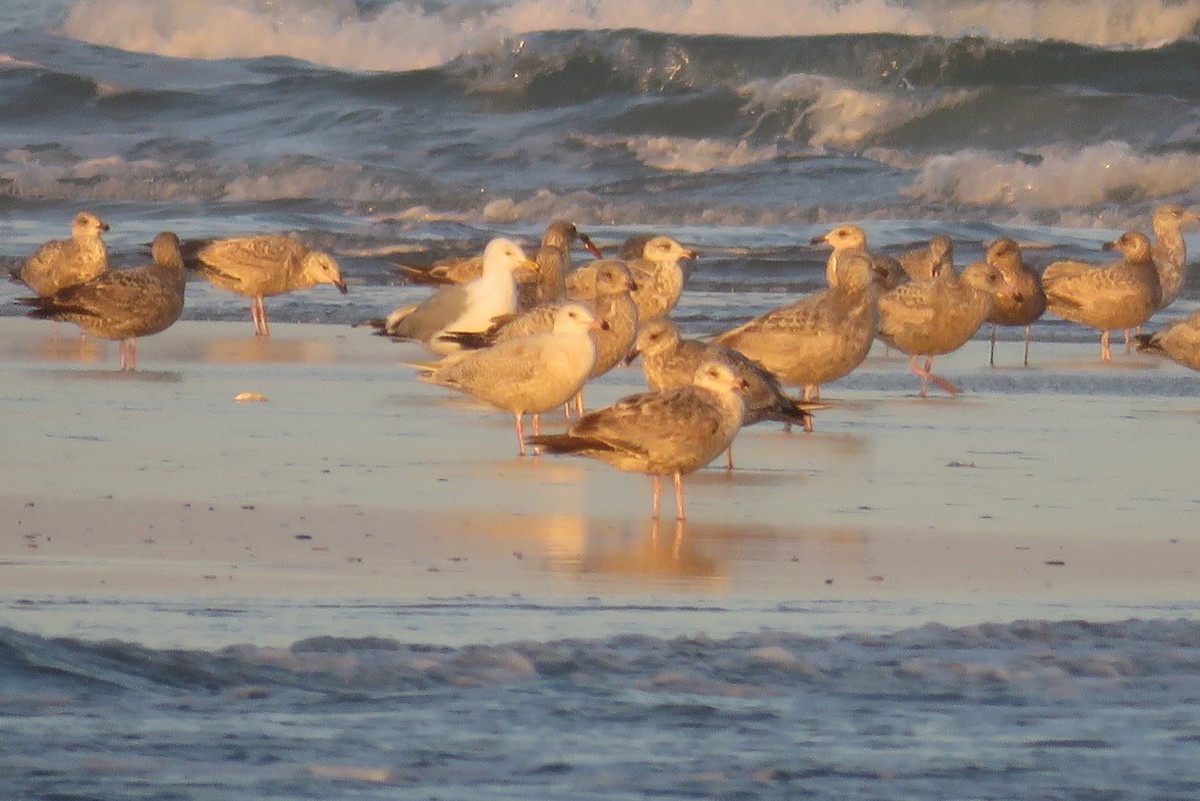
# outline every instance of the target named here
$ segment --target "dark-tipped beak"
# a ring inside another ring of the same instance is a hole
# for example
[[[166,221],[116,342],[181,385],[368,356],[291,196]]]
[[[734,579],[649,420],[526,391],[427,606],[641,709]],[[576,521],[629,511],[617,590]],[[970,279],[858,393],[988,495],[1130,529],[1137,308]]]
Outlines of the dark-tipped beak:
[[[601,249],[593,243],[591,239],[585,234],[578,232],[577,237],[588,252],[597,259],[602,259],[603,255]]]
[[[344,281],[339,280],[334,282],[333,282],[337,289],[344,295],[348,293],[348,289]]]
[[[626,366],[630,365],[637,359],[640,354],[640,350],[634,349],[627,354],[623,361]]]
[[[635,281],[631,279],[628,283],[628,288],[630,292],[637,291],[638,285]]]
[[[700,254],[699,251],[690,249],[685,251],[683,257],[690,260],[694,260],[698,258]]]
[[[1102,246],[1102,249],[1106,251],[1111,251],[1117,249],[1117,244],[1114,240],[1109,242],[1105,242]]]
[[[101,231],[106,232],[110,230],[110,226],[106,223],[101,223],[99,227]]]
[[[814,237],[810,240],[810,244],[813,245],[823,244],[827,242],[827,238],[824,234],[823,236]]]

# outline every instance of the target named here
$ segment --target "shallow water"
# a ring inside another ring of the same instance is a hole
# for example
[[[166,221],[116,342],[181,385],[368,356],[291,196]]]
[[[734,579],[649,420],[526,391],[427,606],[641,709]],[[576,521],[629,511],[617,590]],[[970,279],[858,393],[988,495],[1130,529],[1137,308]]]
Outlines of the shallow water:
[[[498,233],[534,244],[551,217],[569,217],[606,248],[645,230],[666,231],[703,254],[675,316],[687,333],[715,332],[822,284],[825,253],[807,243],[837,222],[861,222],[875,247],[893,253],[946,231],[963,265],[1001,234],[1021,240],[1035,265],[1063,257],[1103,260],[1099,245],[1128,228],[1144,229],[1157,204],[1200,205],[1200,5],[1195,2],[758,2],[473,3],[53,0],[0,7],[0,261],[11,268],[86,207],[113,225],[106,238],[116,262],[143,260],[141,245],[165,228],[186,237],[283,230],[336,255],[352,288],[345,298],[326,286],[267,301],[272,321],[328,323],[346,337],[368,337],[347,326],[429,293],[400,281],[391,263],[473,252]],[[1148,602],[1094,587],[1072,599],[821,596],[810,589],[713,599],[710,586],[802,551],[819,572],[824,546],[803,537],[730,544],[730,498],[783,500],[767,468],[728,480],[702,479],[693,502],[718,528],[693,527],[688,565],[672,558],[654,580],[622,573],[635,558],[619,517],[645,500],[623,477],[597,474],[602,502],[542,479],[578,523],[582,548],[549,554],[539,579],[592,592],[295,602],[262,596],[5,595],[0,612],[0,780],[0,795],[25,798],[642,797],[1194,799],[1200,791],[1193,753],[1200,734],[1196,605],[1188,599]],[[902,364],[882,356],[837,385],[843,405],[807,450],[808,465],[849,454],[862,473],[853,481],[802,467],[812,517],[853,516],[879,540],[890,508],[930,508],[934,526],[1024,534],[1151,529],[1157,539],[1191,536],[1196,499],[1188,475],[1196,376],[1131,356],[1110,371],[1063,347],[1094,342],[1094,333],[1047,318],[1035,330],[1052,354],[1033,369],[977,370],[977,351],[945,360],[972,397],[918,408]],[[180,355],[168,331],[143,347],[161,366],[124,385],[111,380],[102,343],[57,342],[13,358],[35,365],[2,399],[13,421],[41,386],[101,385],[92,414],[147,421],[143,438],[90,440],[86,413],[54,407],[97,460],[88,488],[181,497],[147,440],[172,406],[211,424],[197,386],[244,389],[246,367],[257,364],[276,398],[304,390],[336,404],[339,380],[370,387],[376,437],[358,444],[296,435],[296,459],[315,457],[351,504],[373,502],[372,473],[404,420],[446,412],[426,395],[381,389],[394,355],[343,371],[344,342],[228,339]],[[228,505],[248,486],[291,499],[287,472],[230,467],[229,449],[209,440],[193,453],[213,467],[201,492]],[[897,457],[948,416],[963,438],[927,471],[907,475]],[[249,322],[243,299],[191,282],[184,320]],[[5,446],[80,459],[79,443],[9,426]],[[454,470],[513,482],[529,478],[471,451]],[[779,440],[756,434],[738,442],[748,465],[781,459]],[[1200,308],[1196,276],[1151,326]],[[13,496],[43,492],[50,474],[8,477]],[[1054,415],[1073,399],[1072,425],[1093,424],[1087,437],[1067,437]],[[1137,448],[1169,420],[1180,428],[1157,453]],[[1124,490],[1123,469],[1163,477],[1152,489]],[[1072,496],[1071,509],[1039,495],[1049,474]],[[19,286],[2,284],[0,314],[15,315]],[[990,413],[1012,421],[1021,445],[983,421]],[[455,488],[435,484],[428,503],[442,509]],[[1005,332],[1001,359],[1016,360],[1016,332]],[[502,420],[477,435],[508,445]],[[626,389],[627,376],[599,385],[597,397]],[[463,528],[481,518],[465,503]]]

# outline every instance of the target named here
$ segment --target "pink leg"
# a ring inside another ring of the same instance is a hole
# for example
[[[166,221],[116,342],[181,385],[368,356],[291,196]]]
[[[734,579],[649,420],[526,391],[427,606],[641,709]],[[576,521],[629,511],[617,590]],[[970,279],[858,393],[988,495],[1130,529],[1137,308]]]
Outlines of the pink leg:
[[[522,419],[523,415],[519,413],[514,414],[515,426],[515,430],[519,448],[519,456],[525,456],[525,445],[524,440]]]
[[[652,520],[658,520],[660,516],[661,477],[657,474],[652,476]]]
[[[1030,345],[1032,338],[1032,326],[1028,324],[1025,328],[1024,344],[1025,344],[1024,364],[1025,368],[1029,366],[1029,355]]]
[[[540,414],[533,414],[532,419],[533,433],[535,437],[540,435],[541,432],[540,427]],[[540,456],[541,452],[540,446],[535,445],[533,451],[535,456]]]
[[[732,444],[730,447],[726,449],[727,463],[727,471],[732,471],[734,468],[733,456],[732,451]]]
[[[1109,331],[1106,330],[1102,332],[1101,339],[1101,357],[1102,361],[1106,362],[1111,360],[1111,352],[1109,340]]]
[[[575,395],[574,402],[575,402],[576,416],[581,418],[584,414],[584,401],[582,389]]]
[[[676,520],[685,520],[682,478],[681,474],[677,472],[674,475],[674,481],[676,504]]]
[[[991,329],[990,344],[990,350],[989,363],[991,367],[995,367],[994,354],[997,331],[997,325],[993,324]]]
[[[948,393],[953,395],[962,392],[959,388],[947,380],[932,373],[931,371],[933,360],[933,356],[927,356],[923,371],[917,365],[917,357],[913,356],[910,360],[910,370],[922,378],[922,382],[920,394],[922,398],[926,398],[927,382],[932,381],[939,387]]]
[[[131,371],[136,370],[136,338],[122,339],[119,344],[120,368],[123,371]]]

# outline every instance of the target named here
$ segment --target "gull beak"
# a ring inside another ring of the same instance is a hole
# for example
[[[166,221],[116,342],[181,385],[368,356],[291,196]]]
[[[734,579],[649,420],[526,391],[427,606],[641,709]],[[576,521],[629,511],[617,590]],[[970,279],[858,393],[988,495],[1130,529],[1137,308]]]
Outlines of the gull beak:
[[[593,241],[585,234],[581,232],[577,232],[577,236],[581,243],[588,252],[597,259],[602,259],[603,255],[601,249],[593,243]]]
[[[827,243],[828,239],[828,235],[822,235],[817,237],[813,237],[810,241],[810,245],[816,245],[823,244]]]
[[[605,331],[610,330],[611,327],[605,319],[597,319],[589,326],[589,330],[603,330]]]
[[[640,350],[636,349],[631,349],[630,351],[624,359],[623,362],[626,366],[630,365],[637,359],[640,354]]]
[[[339,279],[331,282],[340,292],[340,293],[344,295],[348,293],[348,289],[346,284],[343,280]]]
[[[110,230],[110,225],[101,221],[99,228],[102,232],[106,232]]]
[[[1102,246],[1102,249],[1106,251],[1111,251],[1117,249],[1117,244],[1114,240],[1109,242],[1105,242]]]

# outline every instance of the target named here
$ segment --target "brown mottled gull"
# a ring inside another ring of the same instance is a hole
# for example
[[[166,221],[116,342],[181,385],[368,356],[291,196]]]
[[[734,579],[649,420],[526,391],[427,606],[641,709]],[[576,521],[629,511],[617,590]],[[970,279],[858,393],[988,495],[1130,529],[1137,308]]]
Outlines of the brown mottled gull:
[[[397,308],[384,319],[366,323],[380,334],[398,340],[419,342],[432,352],[445,355],[458,351],[463,346],[454,338],[460,334],[473,334],[487,331],[499,321],[515,314],[517,298],[513,272],[522,269],[532,269],[532,264],[514,241],[504,238],[497,238],[489,242],[484,252],[484,268],[480,277],[460,285],[443,286],[422,303]]]
[[[1001,237],[987,246],[985,261],[996,269],[1003,278],[1003,283],[993,294],[993,310],[986,320],[992,323],[989,364],[995,366],[994,355],[996,339],[996,329],[999,325],[1024,327],[1024,365],[1028,366],[1029,349],[1032,335],[1032,323],[1041,317],[1045,310],[1047,303],[1040,275],[1026,266],[1019,246],[1014,240]]]
[[[802,387],[804,400],[818,399],[820,385],[844,377],[864,361],[875,337],[877,316],[875,274],[871,257],[864,251],[843,249],[835,264],[835,272],[830,288],[769,312],[714,338],[713,342],[739,351],[779,378],[782,385]]]
[[[921,378],[920,396],[925,398],[929,380],[951,394],[960,393],[959,387],[930,371],[934,356],[952,352],[967,342],[993,310],[993,293],[1003,282],[1003,278],[995,268],[985,262],[977,262],[968,266],[959,277],[952,270],[942,269],[931,280],[910,282],[884,294],[879,299],[878,335],[884,342],[910,356],[910,370]],[[924,370],[917,364],[920,355],[926,356]]]
[[[51,295],[66,287],[85,282],[99,275],[108,269],[107,251],[100,234],[109,230],[109,226],[93,213],[84,211],[76,214],[71,225],[71,238],[66,240],[52,240],[42,245],[26,260],[19,273],[20,280],[32,291],[40,296]]]
[[[197,243],[192,256],[192,242],[187,245],[188,266],[197,270],[202,277],[214,286],[251,299],[251,314],[256,336],[269,336],[264,298],[307,288],[324,283],[332,284],[343,294],[348,292],[337,263],[329,254],[312,250],[288,235],[264,234],[220,239]]]
[[[643,322],[665,316],[675,307],[691,271],[692,264],[697,256],[697,252],[686,248],[673,238],[666,236],[654,236],[645,243],[641,258],[627,260],[626,264],[637,287],[632,296],[638,308],[638,319]],[[572,297],[586,297],[592,292],[589,288],[595,281],[594,262],[574,271],[567,276],[568,294]],[[686,267],[680,262],[688,262]]]
[[[162,332],[177,320],[183,310],[185,278],[178,239],[174,233],[164,232],[155,237],[152,246],[153,263],[142,267],[107,271],[84,283],[66,287],[51,295],[37,298],[22,298],[20,302],[33,308],[27,313],[30,317],[73,322],[88,334],[101,338],[120,341],[121,370],[136,370],[136,338]]]
[[[1101,331],[1101,360],[1110,361],[1109,331],[1115,329],[1125,329],[1128,347],[1129,330],[1143,324],[1159,308],[1161,289],[1149,239],[1139,232],[1126,232],[1117,240],[1103,245],[1105,250],[1117,250],[1124,256],[1120,261],[1100,266],[1076,262],[1054,262],[1043,271],[1042,280],[1049,311],[1064,319]]]
[[[664,317],[648,323],[639,331],[633,352],[628,359],[630,363],[640,356],[644,379],[650,391],[663,391],[690,384],[702,361],[715,360],[723,362],[742,378],[747,386],[744,393],[746,409],[744,425],[770,420],[787,424],[807,422],[811,417],[811,410],[821,405],[798,402],[784,393],[777,377],[737,350],[717,344],[682,338],[673,323]]]
[[[926,246],[910,249],[900,254],[897,258],[898,263],[908,278],[915,281],[929,280],[942,271],[953,266],[953,242],[948,236],[939,234],[932,237]]]
[[[1152,251],[1152,257],[1158,274],[1161,291],[1159,309],[1166,308],[1177,298],[1183,286],[1186,276],[1187,260],[1186,243],[1180,230],[1183,225],[1200,223],[1200,214],[1188,212],[1178,205],[1167,204],[1158,207],[1153,211],[1152,224],[1155,240]]]
[[[685,517],[682,476],[707,464],[730,446],[742,424],[745,408],[743,399],[744,383],[726,364],[713,360],[701,363],[691,384],[663,392],[649,392],[627,397],[612,405],[587,414],[571,426],[565,434],[533,436],[529,440],[552,453],[578,454],[600,460],[622,471],[647,473],[653,477],[652,518],[659,518],[662,475],[670,475],[674,478],[677,520]]]
[[[515,338],[481,350],[463,351],[434,364],[418,365],[420,381],[460,391],[477,400],[513,414],[520,455],[526,453],[522,419],[525,413],[534,414],[534,432],[540,429],[539,415],[565,403],[576,394],[586,381],[595,357],[595,346],[589,333],[600,325],[586,308],[578,304],[568,304],[557,310],[552,331]]]
[[[1137,336],[1139,351],[1161,354],[1181,365],[1200,372],[1200,312],[1196,312],[1187,318],[1157,332]]]

